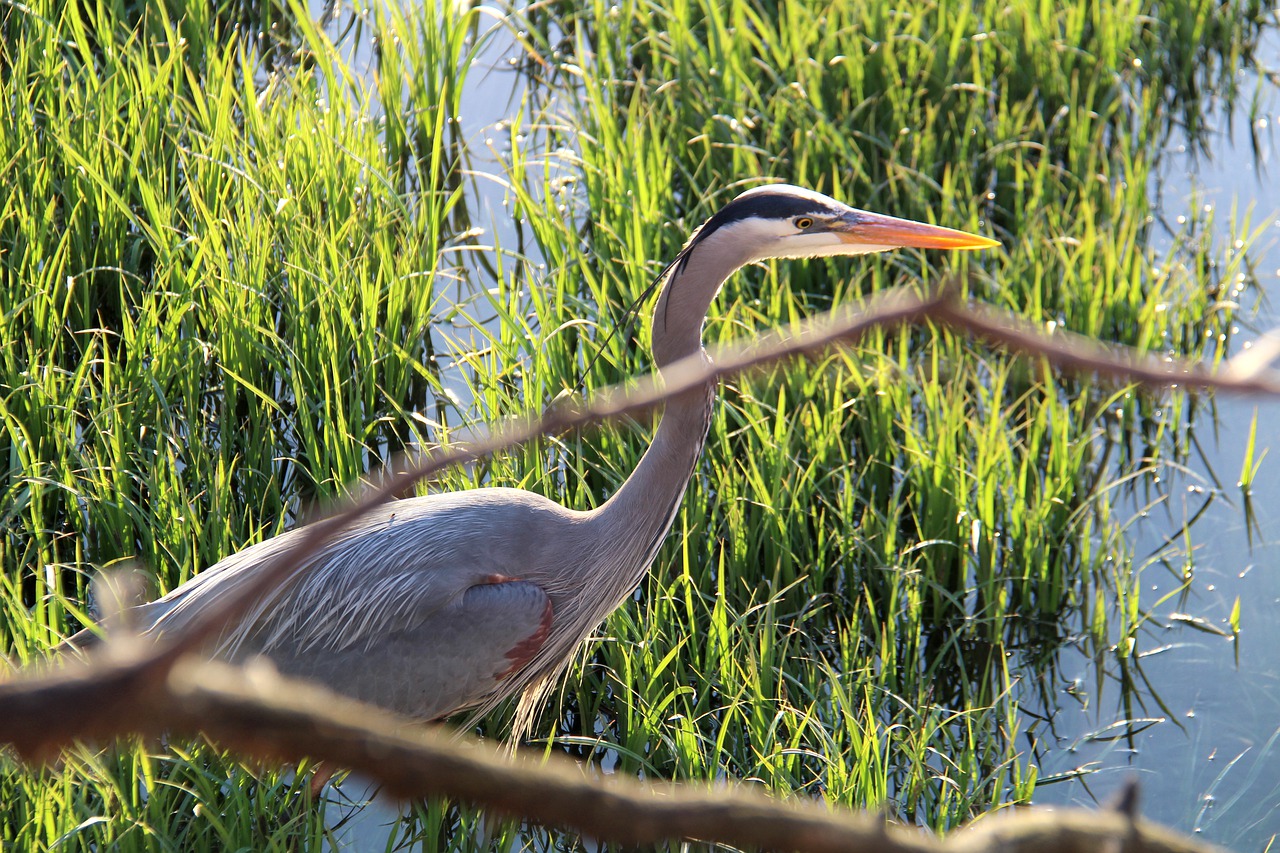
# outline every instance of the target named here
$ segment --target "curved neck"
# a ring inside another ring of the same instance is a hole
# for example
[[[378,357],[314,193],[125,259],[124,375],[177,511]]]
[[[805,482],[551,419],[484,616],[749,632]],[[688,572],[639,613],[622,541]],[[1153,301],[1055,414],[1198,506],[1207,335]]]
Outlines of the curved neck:
[[[752,259],[753,252],[739,241],[725,241],[722,233],[715,233],[698,242],[697,234],[673,265],[656,303],[651,324],[652,349],[655,363],[659,370],[681,359],[702,351],[702,330],[709,307],[728,276]]]
[[[668,400],[653,441],[634,471],[611,498],[593,514],[622,554],[630,552],[625,568],[619,563],[618,572],[632,576],[618,578],[624,596],[648,567],[672,523],[707,436],[717,384],[713,381]],[[700,353],[706,359],[700,336],[708,309],[726,278],[751,258],[747,252],[720,243],[714,234],[702,242],[693,241],[673,266],[656,303],[652,321],[652,348],[658,371],[684,358]]]

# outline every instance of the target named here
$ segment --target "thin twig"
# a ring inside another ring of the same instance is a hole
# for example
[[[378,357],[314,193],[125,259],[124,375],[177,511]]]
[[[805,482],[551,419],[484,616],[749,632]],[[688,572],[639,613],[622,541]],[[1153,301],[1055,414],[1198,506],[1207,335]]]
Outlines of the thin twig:
[[[1171,357],[1157,357],[1125,347],[1105,345],[1087,337],[1063,331],[1047,334],[1028,321],[980,305],[964,305],[952,300],[942,300],[935,306],[932,319],[1020,354],[1044,359],[1060,369],[1078,373],[1092,373],[1155,387],[1174,386],[1240,393],[1280,394],[1280,378],[1275,371],[1266,369],[1275,358],[1269,347],[1261,347],[1257,355],[1250,349],[1228,360],[1217,371]]]

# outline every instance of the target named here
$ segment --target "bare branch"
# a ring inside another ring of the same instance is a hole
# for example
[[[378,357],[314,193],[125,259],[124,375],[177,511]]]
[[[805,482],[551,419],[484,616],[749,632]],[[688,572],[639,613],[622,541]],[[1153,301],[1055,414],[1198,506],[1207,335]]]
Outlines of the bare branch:
[[[506,815],[527,818],[548,826],[569,827],[597,839],[644,846],[669,838],[702,838],[742,846],[820,850],[849,849],[849,843],[904,853],[937,850],[937,844],[919,832],[897,832],[890,838],[879,818],[832,810],[807,800],[787,805],[748,788],[714,791],[687,785],[664,784],[648,788],[631,779],[603,778],[558,755],[546,760],[517,755],[514,759],[485,742],[461,744],[442,727],[405,726],[402,720],[302,683],[281,679],[267,667],[259,667],[250,677],[226,665],[184,664],[173,671],[173,694],[186,709],[188,731],[202,730],[222,745],[262,753],[264,746],[276,757],[291,762],[314,754],[317,741],[325,743],[324,758],[377,779],[391,795],[404,798],[445,795]]]
[[[1124,347],[1105,345],[1086,337],[1062,331],[1049,335],[1025,320],[982,306],[961,304],[951,300],[941,300],[932,311],[932,319],[957,329],[968,331],[987,341],[1024,355],[1043,358],[1055,366],[1068,371],[1093,373],[1150,386],[1176,386],[1243,393],[1280,394],[1280,374],[1266,369],[1275,358],[1275,332],[1265,336],[1256,354],[1250,349],[1230,360],[1217,372],[1199,365],[1167,357],[1157,357]]]
[[[933,850],[941,846],[933,837],[806,801],[783,804],[747,789],[710,791],[686,786],[641,787],[635,780],[590,778],[569,762],[508,761],[483,744],[461,747],[438,728],[409,727],[393,717],[310,686],[284,681],[269,668],[234,669],[190,656],[254,601],[284,582],[344,526],[446,466],[474,460],[549,433],[656,408],[673,395],[791,357],[855,341],[874,328],[933,321],[961,330],[1016,352],[1040,357],[1057,367],[1145,383],[1245,392],[1280,393],[1280,376],[1271,367],[1280,345],[1261,344],[1255,353],[1233,359],[1220,371],[1062,334],[1048,335],[1029,323],[983,308],[962,305],[946,290],[923,296],[895,290],[872,298],[860,309],[834,312],[754,344],[715,352],[710,367],[695,357],[671,366],[661,379],[647,376],[625,392],[613,388],[578,408],[555,408],[540,416],[513,420],[466,444],[431,452],[421,464],[383,480],[359,501],[310,526],[294,546],[263,566],[253,582],[204,611],[185,629],[148,644],[129,637],[112,638],[84,662],[0,683],[0,738],[29,760],[46,759],[76,739],[103,740],[126,734],[205,733],[227,747],[251,756],[296,760],[309,755],[366,773],[400,796],[449,795],[500,812],[577,830],[600,840],[642,845],[669,838],[694,838],[741,846],[814,850]],[[1207,849],[1118,812],[1081,815],[1063,812],[984,821],[945,846],[965,850],[1095,850],[1122,840],[1132,849],[1175,852]]]
[[[380,782],[391,795],[406,799],[445,795],[496,813],[572,830],[599,841],[642,846],[672,839],[694,839],[742,848],[842,852],[927,853],[959,849],[972,853],[1105,850],[1124,838],[1128,849],[1167,853],[1205,853],[1211,849],[1120,812],[1021,812],[1009,819],[989,819],[945,843],[917,828],[891,825],[878,816],[851,812],[808,799],[777,800],[754,786],[708,788],[691,784],[646,785],[629,778],[600,776],[561,756],[514,758],[483,742],[462,743],[443,727],[412,725],[389,714],[303,682],[281,678],[267,663],[235,667],[187,658],[174,667],[162,693],[141,698],[159,703],[132,729],[144,735],[203,733],[225,747],[250,756],[293,762],[310,756],[358,771]]]

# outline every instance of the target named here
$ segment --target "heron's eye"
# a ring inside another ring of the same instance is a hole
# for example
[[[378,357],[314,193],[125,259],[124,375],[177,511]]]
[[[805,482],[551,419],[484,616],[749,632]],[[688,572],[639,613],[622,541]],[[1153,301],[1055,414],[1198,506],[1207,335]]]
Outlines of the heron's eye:
[[[794,220],[794,226],[799,230],[806,230],[813,226],[813,219],[808,217],[799,217]]]

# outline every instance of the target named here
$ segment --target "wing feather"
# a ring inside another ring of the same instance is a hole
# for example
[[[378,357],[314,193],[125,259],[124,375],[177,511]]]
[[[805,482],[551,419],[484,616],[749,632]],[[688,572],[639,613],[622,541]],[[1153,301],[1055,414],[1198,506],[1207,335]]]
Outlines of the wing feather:
[[[331,689],[419,719],[436,719],[478,706],[501,692],[502,683],[532,657],[547,637],[554,615],[549,596],[535,584],[516,581],[476,586],[445,607],[435,607],[416,620],[412,628],[381,635],[362,648],[328,649],[279,649],[268,656],[286,674],[321,682]]]
[[[223,633],[217,654],[234,659],[255,653],[368,651],[388,635],[410,630],[439,610],[451,605],[472,588],[500,578],[526,578],[535,564],[537,534],[554,541],[554,528],[568,512],[539,496],[513,490],[485,489],[391,503],[340,533],[321,553],[304,563],[274,594],[254,604],[238,623]],[[252,578],[262,565],[296,542],[306,528],[292,531],[233,554],[164,598],[145,606],[144,621],[154,633],[178,629],[213,599],[226,594]]]

